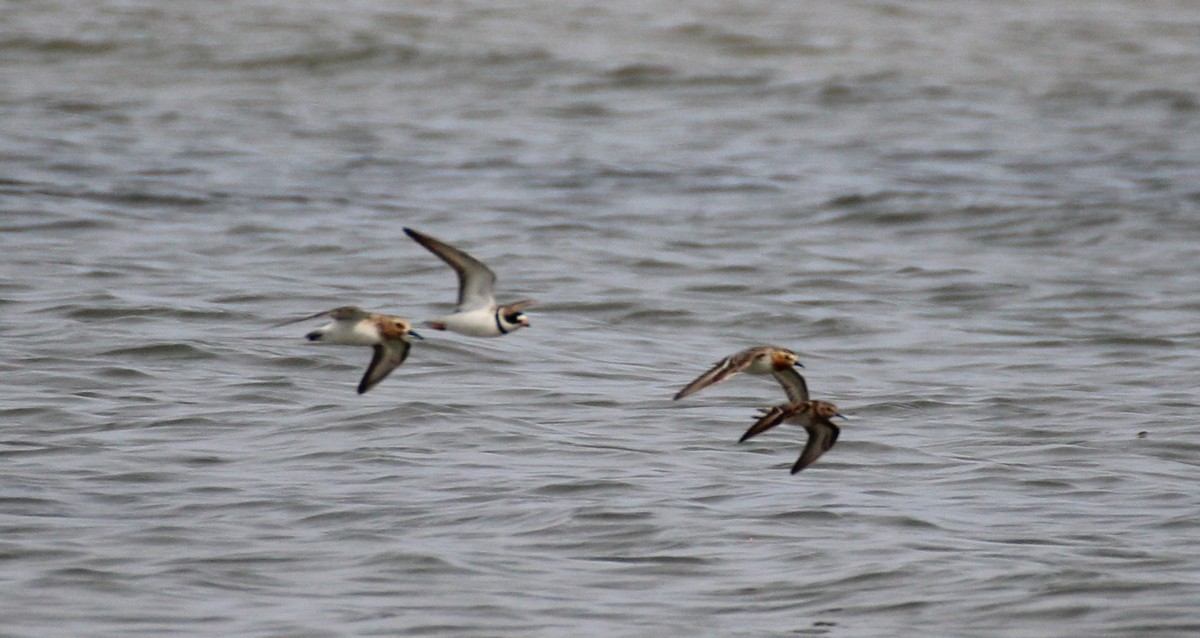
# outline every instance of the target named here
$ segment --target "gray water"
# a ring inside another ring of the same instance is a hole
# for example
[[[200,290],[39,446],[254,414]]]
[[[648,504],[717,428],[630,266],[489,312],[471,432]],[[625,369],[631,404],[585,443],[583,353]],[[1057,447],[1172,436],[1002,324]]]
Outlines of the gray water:
[[[1188,636],[1200,633],[1200,504],[1196,386],[1200,368],[1200,5],[1189,0],[842,2],[175,2],[5,2],[0,9],[0,636]],[[271,329],[271,323],[349,303],[421,320],[446,312],[454,296],[452,271],[400,232],[411,225],[474,252],[498,271],[500,300],[536,298],[529,329],[492,341],[431,332],[390,378],[363,397],[353,392],[371,351],[309,345],[302,335],[316,323]],[[721,356],[761,342],[798,350],[814,397],[835,402],[848,417],[836,447],[802,473],[789,476],[805,432],[786,426],[737,445],[757,409],[783,400],[771,380],[744,376],[677,403],[670,396]]]

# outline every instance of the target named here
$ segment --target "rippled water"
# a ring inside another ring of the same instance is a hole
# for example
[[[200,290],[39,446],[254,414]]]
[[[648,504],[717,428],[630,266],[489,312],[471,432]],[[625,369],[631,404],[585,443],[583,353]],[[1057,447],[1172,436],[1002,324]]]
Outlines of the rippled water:
[[[0,636],[419,636],[1184,636],[1200,632],[1200,497],[1196,494],[1200,203],[1200,6],[1185,1],[838,3],[391,3],[8,2],[0,14],[0,336],[0,469]],[[273,322],[350,302],[419,319],[445,312],[453,298],[452,272],[400,232],[408,224],[469,249],[498,271],[500,299],[537,298],[531,329],[494,341],[431,333],[394,375],[363,397],[353,391],[370,351],[308,345],[304,326],[268,329]],[[677,403],[671,394],[721,356],[757,342],[796,348],[815,397],[836,402],[849,417],[837,446],[800,475],[789,476],[805,432],[789,426],[737,445],[756,410],[783,398],[770,380],[743,377]]]

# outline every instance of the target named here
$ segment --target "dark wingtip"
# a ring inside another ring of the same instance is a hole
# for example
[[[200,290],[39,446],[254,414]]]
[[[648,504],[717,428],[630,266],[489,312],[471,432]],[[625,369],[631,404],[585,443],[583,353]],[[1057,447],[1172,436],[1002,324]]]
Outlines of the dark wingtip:
[[[321,339],[322,335],[321,331],[314,331],[306,334],[306,338],[310,341],[317,341]]]
[[[700,390],[695,388],[690,384],[683,388],[674,395],[673,400],[679,400],[692,395]]]

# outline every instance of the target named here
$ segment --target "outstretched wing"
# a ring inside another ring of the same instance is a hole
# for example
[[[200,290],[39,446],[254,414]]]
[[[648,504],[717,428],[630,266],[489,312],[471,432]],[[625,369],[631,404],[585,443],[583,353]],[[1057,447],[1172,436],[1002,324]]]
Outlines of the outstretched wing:
[[[791,416],[792,412],[787,405],[778,405],[764,411],[760,419],[745,432],[738,442],[741,443],[778,425]]]
[[[493,290],[496,277],[492,271],[482,262],[468,254],[433,237],[409,228],[403,228],[406,234],[452,267],[458,275],[459,285],[456,312],[490,306],[495,303]]]
[[[773,373],[776,379],[782,386],[791,404],[809,400],[809,394],[805,379],[794,366],[789,366],[785,368],[777,370]]]
[[[330,310],[323,311],[310,315],[296,319],[290,319],[274,324],[270,327],[274,328],[301,322],[325,316],[329,316],[336,320],[346,320],[365,317],[369,314],[356,306],[343,306]]]
[[[824,419],[816,419],[814,423],[804,426],[808,432],[808,440],[802,454],[790,470],[792,474],[797,473],[815,461],[825,452],[832,448],[837,440],[840,430],[837,426]]]
[[[384,379],[407,358],[411,345],[402,339],[392,339],[373,346],[373,357],[362,378],[357,390],[358,394],[363,394]]]
[[[744,370],[750,365],[752,358],[744,356],[744,352],[726,357],[718,362],[714,366],[687,385],[674,396],[673,400],[678,400],[709,386],[719,383]]]

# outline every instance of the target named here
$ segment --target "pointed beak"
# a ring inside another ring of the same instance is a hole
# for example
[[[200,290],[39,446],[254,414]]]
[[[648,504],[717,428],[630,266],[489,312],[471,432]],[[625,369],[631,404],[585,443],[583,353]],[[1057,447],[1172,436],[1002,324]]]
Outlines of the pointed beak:
[[[846,416],[840,413],[836,413],[835,412],[834,417],[839,417],[845,420],[850,420]]]
[[[411,330],[409,330],[408,335],[416,338],[419,340],[425,340],[423,336],[416,332]]]

